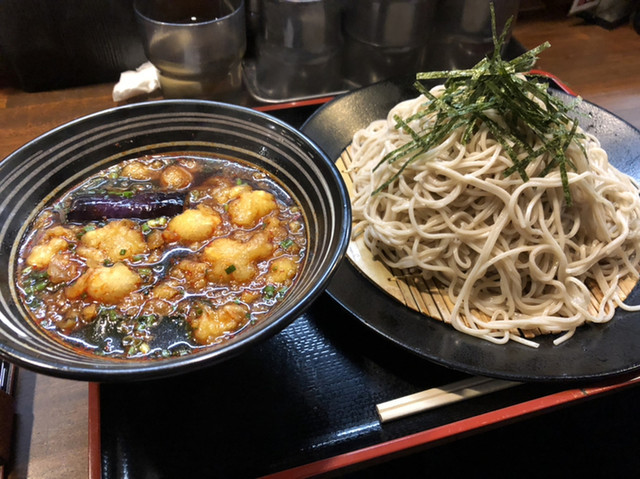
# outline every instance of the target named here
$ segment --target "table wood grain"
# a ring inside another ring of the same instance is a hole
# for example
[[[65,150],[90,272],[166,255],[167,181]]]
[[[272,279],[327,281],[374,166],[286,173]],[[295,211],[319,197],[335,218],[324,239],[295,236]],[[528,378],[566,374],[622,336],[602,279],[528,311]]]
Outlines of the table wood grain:
[[[541,55],[538,67],[556,75],[584,98],[614,113],[640,129],[640,37],[628,24],[610,31],[598,26],[586,24],[581,20],[556,14],[521,15],[514,29],[514,37],[529,49],[547,40],[553,46]],[[9,475],[9,479],[36,478],[81,478],[89,476],[88,455],[89,440],[88,427],[88,383],[58,379],[19,370],[17,389],[17,434],[14,463]],[[111,98],[113,83],[39,93],[26,93],[10,86],[0,84],[0,158],[4,158],[25,143],[55,127],[72,120],[116,105]]]
[[[629,23],[612,30],[586,23],[579,18],[538,14],[533,16],[521,16],[514,30],[514,37],[528,49],[548,41],[552,44],[550,48],[541,53],[537,68],[553,73],[583,98],[612,112],[636,127],[640,129],[640,35],[634,31]]]

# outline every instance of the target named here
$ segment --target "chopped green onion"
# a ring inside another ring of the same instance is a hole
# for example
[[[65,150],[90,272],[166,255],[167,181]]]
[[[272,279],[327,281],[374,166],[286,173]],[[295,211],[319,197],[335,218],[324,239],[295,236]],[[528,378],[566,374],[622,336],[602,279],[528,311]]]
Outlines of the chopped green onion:
[[[228,266],[225,270],[226,274],[232,274],[236,269],[235,265],[231,264],[233,265]]]
[[[131,198],[136,194],[132,191],[122,191],[120,192],[112,192],[114,195],[126,198]]]
[[[286,250],[294,244],[294,242],[292,239],[288,238],[285,240],[283,240],[280,244],[281,248]]]
[[[161,227],[166,225],[168,221],[168,217],[158,217],[160,218],[151,219],[146,222],[146,224],[150,227]]]
[[[126,255],[127,251],[126,249],[121,249],[120,251],[120,255],[122,256]]]
[[[35,279],[48,279],[48,274],[46,270],[40,270],[42,271],[35,270],[34,272],[33,270],[32,277]]]
[[[87,224],[89,225],[85,225],[82,229],[76,236],[79,239],[87,233],[91,231],[96,230],[96,226],[93,224]]]
[[[274,285],[268,284],[263,290],[263,294],[266,300],[267,299],[272,299],[275,297],[276,291]]]
[[[199,198],[200,196],[200,192],[197,190],[193,190],[189,192],[189,202],[191,203],[196,202]]]

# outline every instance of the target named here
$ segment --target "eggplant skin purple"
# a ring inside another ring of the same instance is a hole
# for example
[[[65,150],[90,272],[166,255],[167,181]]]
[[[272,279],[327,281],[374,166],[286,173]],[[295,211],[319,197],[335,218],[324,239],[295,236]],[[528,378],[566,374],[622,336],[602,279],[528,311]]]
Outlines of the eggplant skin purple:
[[[84,195],[75,197],[72,201],[66,216],[67,222],[80,222],[107,219],[138,219],[142,220],[155,218],[163,216],[175,216],[183,211],[186,196],[184,193],[144,192],[130,197],[120,196],[112,194],[94,195]]]

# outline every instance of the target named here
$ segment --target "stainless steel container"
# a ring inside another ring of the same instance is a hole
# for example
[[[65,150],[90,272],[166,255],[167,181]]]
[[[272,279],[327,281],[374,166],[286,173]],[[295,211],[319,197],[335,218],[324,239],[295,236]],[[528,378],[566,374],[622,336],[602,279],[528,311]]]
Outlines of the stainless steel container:
[[[259,95],[274,99],[281,98],[293,98],[334,91],[342,86],[340,63],[342,47],[341,14],[341,0],[262,0],[259,6],[260,16],[260,29],[256,46],[255,73],[255,82],[261,91]]]
[[[365,85],[394,76],[417,71],[426,62],[428,55],[428,42],[432,33],[437,0],[353,0],[347,2],[345,9],[344,29],[345,35],[344,62],[344,76],[354,86]]]
[[[467,68],[472,67],[487,54],[493,51],[490,4],[494,3],[497,31],[500,35],[507,21],[511,17],[515,20],[517,16],[519,5],[519,0],[444,0],[439,2],[436,14],[437,21],[430,47],[432,54],[429,60],[428,67],[433,70]],[[507,33],[505,44],[509,41],[511,32]]]
[[[370,84],[382,80],[423,71],[471,67],[493,49],[490,8],[490,0],[247,0],[256,37],[255,56],[245,64],[245,81],[251,94],[263,101],[276,101],[320,95],[329,92],[336,92]],[[496,14],[498,31],[501,32],[508,18],[518,14],[519,0],[493,0]]]

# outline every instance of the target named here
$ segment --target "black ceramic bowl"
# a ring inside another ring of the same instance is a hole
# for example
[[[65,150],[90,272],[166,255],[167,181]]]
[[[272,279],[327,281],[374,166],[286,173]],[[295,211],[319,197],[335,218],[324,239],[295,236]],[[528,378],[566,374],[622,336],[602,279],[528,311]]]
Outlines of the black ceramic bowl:
[[[28,143],[0,163],[0,354],[16,364],[43,373],[68,378],[99,381],[137,379],[172,375],[214,364],[235,355],[281,330],[303,312],[324,289],[346,249],[350,231],[351,217],[347,193],[337,169],[319,148],[294,128],[267,115],[242,107],[206,101],[178,100],[143,103],[115,108],[82,118],[55,129]],[[33,322],[20,302],[14,279],[20,240],[36,213],[71,187],[108,166],[130,158],[171,151],[194,151],[231,156],[258,166],[275,175],[302,205],[307,220],[309,237],[306,262],[296,283],[268,317],[224,343],[180,357],[155,360],[117,360],[81,354],[53,339]]]

